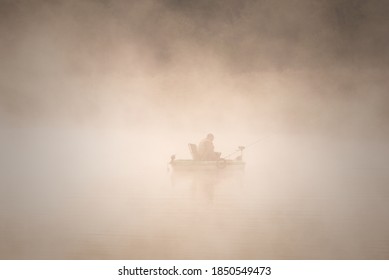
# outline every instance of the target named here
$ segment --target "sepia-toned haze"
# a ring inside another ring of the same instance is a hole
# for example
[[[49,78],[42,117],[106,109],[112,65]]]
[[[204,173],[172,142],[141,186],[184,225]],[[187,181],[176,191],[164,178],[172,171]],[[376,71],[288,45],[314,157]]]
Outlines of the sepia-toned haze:
[[[389,259],[389,146],[389,51],[389,4],[376,0],[196,1],[12,1],[0,0],[0,259]],[[211,186],[194,184],[192,178],[181,178],[174,184],[166,170],[172,153],[179,158],[190,158],[187,143],[198,143],[209,132],[214,133],[216,149],[226,156],[234,152],[239,145],[247,146],[245,153],[246,171],[241,179],[222,174]]]

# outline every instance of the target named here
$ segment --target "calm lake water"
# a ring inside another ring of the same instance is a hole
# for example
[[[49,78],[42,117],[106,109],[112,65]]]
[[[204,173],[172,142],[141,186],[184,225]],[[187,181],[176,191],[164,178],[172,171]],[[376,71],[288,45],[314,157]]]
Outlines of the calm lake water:
[[[278,135],[270,137],[247,150],[245,156],[247,166],[244,174],[232,174],[222,171],[200,180],[193,174],[172,176],[166,169],[171,147],[154,147],[151,140],[145,144],[120,134],[98,135],[98,141],[90,140],[96,137],[95,132],[69,137],[77,133],[45,133],[44,140],[41,132],[13,132],[2,138],[3,155],[0,161],[1,172],[0,201],[0,259],[389,259],[389,150],[385,141],[370,140],[354,141],[303,135]],[[139,153],[140,146],[149,144],[152,148]]]

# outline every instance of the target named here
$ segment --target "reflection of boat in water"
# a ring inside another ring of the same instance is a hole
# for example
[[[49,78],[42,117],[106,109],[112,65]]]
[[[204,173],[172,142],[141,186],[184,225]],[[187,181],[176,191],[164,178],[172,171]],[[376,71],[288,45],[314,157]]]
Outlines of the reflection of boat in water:
[[[239,171],[243,171],[245,166],[245,162],[243,160],[243,156],[242,156],[244,148],[243,146],[239,146],[238,150],[241,154],[235,159],[230,159],[220,158],[216,160],[199,160],[197,153],[197,146],[194,144],[190,144],[188,145],[193,159],[176,159],[174,155],[171,158],[170,165],[174,171],[205,171],[218,170]]]

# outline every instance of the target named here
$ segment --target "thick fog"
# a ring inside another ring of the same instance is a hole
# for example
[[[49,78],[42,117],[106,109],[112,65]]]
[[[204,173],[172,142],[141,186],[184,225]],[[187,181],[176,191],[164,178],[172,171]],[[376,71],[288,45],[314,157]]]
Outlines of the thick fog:
[[[7,259],[258,259],[389,259],[389,224],[387,220],[389,192],[389,98],[388,5],[383,1],[341,0],[243,1],[14,1],[0,0],[0,258]],[[239,145],[246,146],[244,157],[246,168],[244,176],[237,178],[224,174],[210,185],[194,183],[193,178],[172,178],[168,163],[172,154],[179,158],[190,158],[187,143],[197,143],[210,132],[215,135],[215,147],[224,157],[234,152]]]

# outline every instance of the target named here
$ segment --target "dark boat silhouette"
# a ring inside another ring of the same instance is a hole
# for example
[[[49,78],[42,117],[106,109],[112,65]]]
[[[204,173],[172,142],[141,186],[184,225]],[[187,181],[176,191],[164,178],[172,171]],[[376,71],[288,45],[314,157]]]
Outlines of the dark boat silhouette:
[[[216,160],[200,160],[198,154],[197,149],[197,145],[193,144],[188,144],[189,149],[192,157],[192,159],[176,159],[175,155],[171,155],[171,160],[169,163],[173,171],[190,171],[223,170],[244,170],[245,166],[245,162],[243,160],[243,151],[245,147],[239,145],[238,151],[240,155],[234,159],[221,158]]]

